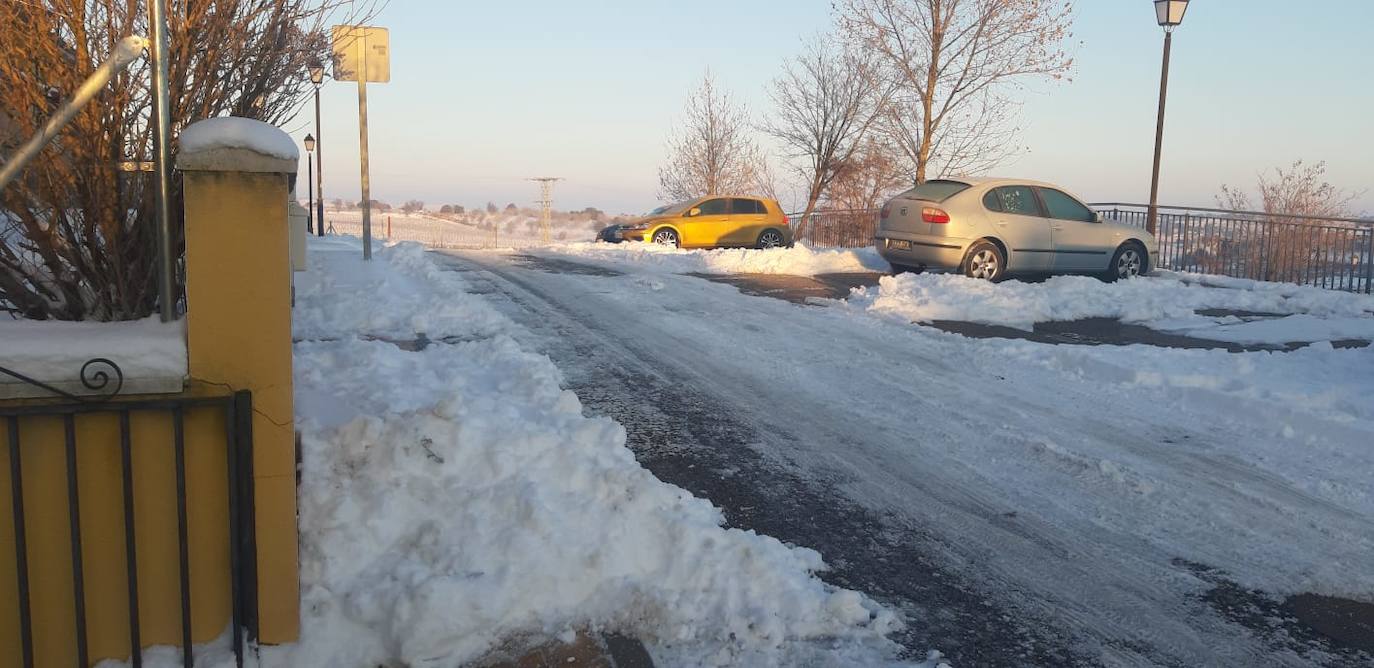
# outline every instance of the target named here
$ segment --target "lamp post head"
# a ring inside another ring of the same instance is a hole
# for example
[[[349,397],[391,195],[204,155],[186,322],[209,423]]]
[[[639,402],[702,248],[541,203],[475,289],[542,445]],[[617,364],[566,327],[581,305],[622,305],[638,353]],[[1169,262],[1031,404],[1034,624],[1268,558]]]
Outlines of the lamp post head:
[[[304,139],[303,143],[307,153],[312,153],[316,145],[316,141],[313,135],[308,134]]]
[[[323,81],[325,69],[322,63],[315,61],[309,65],[307,69],[311,82],[317,86],[321,85]]]
[[[1189,0],[1154,0],[1158,24],[1168,31],[1181,24],[1187,9]]]

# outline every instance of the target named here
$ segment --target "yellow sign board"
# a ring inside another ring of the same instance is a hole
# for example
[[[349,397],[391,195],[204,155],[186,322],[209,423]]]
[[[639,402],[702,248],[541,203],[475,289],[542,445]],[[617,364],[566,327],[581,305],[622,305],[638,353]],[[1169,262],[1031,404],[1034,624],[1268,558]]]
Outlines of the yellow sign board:
[[[338,81],[360,81],[359,72],[363,73],[362,81],[369,83],[388,83],[390,78],[389,57],[389,32],[385,27],[340,25],[332,27],[334,71],[333,78]]]

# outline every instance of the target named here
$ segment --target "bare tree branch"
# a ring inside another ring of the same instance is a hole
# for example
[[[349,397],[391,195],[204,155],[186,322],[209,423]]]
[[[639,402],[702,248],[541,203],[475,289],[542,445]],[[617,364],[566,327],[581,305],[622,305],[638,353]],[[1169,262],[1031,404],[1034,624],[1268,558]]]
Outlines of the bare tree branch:
[[[1063,79],[1070,72],[1073,60],[1060,45],[1071,36],[1072,4],[1064,0],[841,0],[836,4],[841,31],[859,47],[870,50],[895,89],[880,123],[888,141],[907,157],[914,182],[924,182],[929,174],[976,173],[987,170],[1018,150],[1013,142],[1017,129],[1007,127],[1017,106],[1005,96],[1007,88],[1035,78]]]

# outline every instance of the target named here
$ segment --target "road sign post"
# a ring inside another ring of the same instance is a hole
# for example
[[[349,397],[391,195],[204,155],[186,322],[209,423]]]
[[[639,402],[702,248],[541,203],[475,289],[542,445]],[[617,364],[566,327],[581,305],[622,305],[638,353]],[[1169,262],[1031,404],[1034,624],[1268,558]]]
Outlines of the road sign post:
[[[333,26],[334,79],[340,81],[358,81],[359,100],[360,158],[361,177],[363,245],[364,259],[371,259],[371,211],[367,100],[367,83],[389,83],[389,34],[387,29],[371,26]]]

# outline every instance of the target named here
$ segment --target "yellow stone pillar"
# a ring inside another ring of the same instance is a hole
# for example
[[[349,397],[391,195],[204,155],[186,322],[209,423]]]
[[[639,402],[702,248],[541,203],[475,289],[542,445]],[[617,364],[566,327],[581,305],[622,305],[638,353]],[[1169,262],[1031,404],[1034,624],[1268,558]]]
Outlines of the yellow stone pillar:
[[[192,380],[252,392],[259,630],[261,643],[273,644],[291,642],[299,636],[299,600],[295,456],[292,390],[291,275],[287,203],[297,166],[292,139],[274,127],[242,119],[211,119],[214,128],[190,126],[184,132],[177,167],[183,175],[185,211],[188,370]]]

